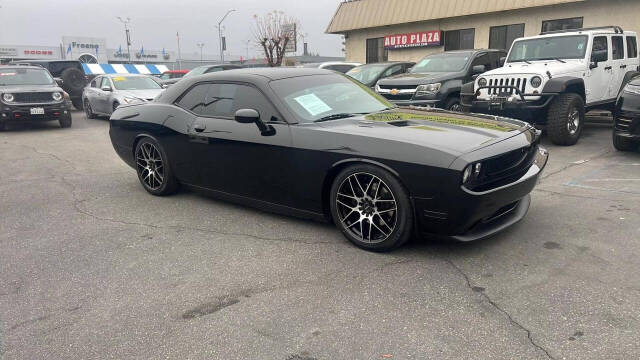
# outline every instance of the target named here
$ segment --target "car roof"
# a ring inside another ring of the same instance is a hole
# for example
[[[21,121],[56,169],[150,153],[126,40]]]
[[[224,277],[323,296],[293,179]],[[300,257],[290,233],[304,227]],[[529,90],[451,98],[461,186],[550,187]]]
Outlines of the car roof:
[[[268,68],[244,68],[201,75],[197,78],[208,80],[206,78],[216,79],[223,78],[241,78],[247,76],[261,77],[267,80],[278,80],[288,78],[304,76],[319,75],[335,74],[335,71],[321,69],[311,68],[281,67],[270,67]]]
[[[584,35],[610,35],[631,36],[635,36],[638,34],[632,31],[625,31],[622,33],[617,32],[613,30],[596,29],[592,30],[578,30],[573,31],[569,31],[552,33],[543,34],[535,36],[517,38],[516,41],[526,39],[537,39],[548,38],[569,36]]]
[[[35,65],[0,65],[0,70],[5,69],[32,69],[47,70],[41,66]]]

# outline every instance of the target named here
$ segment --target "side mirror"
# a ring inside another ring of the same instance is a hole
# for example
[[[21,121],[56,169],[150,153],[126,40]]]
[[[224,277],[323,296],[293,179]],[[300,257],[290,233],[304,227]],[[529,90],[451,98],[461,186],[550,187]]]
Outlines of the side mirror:
[[[262,136],[273,136],[276,132],[273,126],[265,124],[261,119],[259,114],[257,110],[251,109],[239,109],[235,114],[235,121],[244,124],[255,123],[260,131]]]
[[[101,90],[107,92],[111,92],[112,90],[112,88],[108,86],[104,86],[106,87],[101,87]]]
[[[478,75],[483,73],[486,72],[486,66],[484,65],[474,65],[472,69],[472,74],[474,75]]]
[[[59,78],[54,78],[55,81],[60,88],[62,86],[64,82],[63,79]]]
[[[594,69],[598,67],[598,63],[596,62],[592,62],[594,61],[590,62],[589,68],[590,70]]]
[[[503,67],[506,61],[506,57],[500,57],[499,62],[499,67]]]

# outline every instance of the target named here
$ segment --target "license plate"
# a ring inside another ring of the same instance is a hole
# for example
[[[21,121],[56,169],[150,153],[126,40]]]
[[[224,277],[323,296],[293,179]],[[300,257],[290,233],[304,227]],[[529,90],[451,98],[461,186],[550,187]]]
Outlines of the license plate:
[[[31,108],[30,110],[30,114],[33,115],[45,115],[44,108]]]
[[[493,105],[501,105],[507,101],[506,97],[493,97],[490,99],[490,103]]]

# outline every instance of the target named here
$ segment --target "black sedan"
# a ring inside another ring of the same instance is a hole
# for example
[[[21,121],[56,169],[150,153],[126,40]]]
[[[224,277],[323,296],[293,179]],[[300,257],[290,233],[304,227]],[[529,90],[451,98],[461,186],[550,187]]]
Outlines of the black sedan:
[[[115,150],[124,161],[136,170],[142,186],[152,195],[169,195],[181,185],[203,190],[219,198],[282,213],[313,219],[333,221],[350,241],[366,250],[387,251],[402,245],[414,234],[452,238],[461,241],[477,240],[495,234],[524,218],[530,204],[530,194],[547,162],[547,152],[539,146],[540,132],[521,121],[424,109],[398,108],[357,81],[326,69],[276,69],[247,69],[183,79],[150,103],[119,107],[111,117],[110,135]]]
[[[623,89],[618,99],[614,113],[614,118],[613,143],[615,148],[620,151],[632,151],[636,149],[640,146],[640,77],[637,77],[628,83]]]

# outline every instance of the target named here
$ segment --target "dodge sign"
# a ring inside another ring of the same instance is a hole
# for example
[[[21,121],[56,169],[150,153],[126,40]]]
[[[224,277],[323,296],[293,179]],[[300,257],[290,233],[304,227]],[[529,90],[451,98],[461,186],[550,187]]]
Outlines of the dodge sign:
[[[416,47],[437,46],[442,45],[441,38],[442,40],[442,32],[438,30],[430,31],[392,35],[390,35],[385,37],[385,49],[395,49]]]

